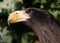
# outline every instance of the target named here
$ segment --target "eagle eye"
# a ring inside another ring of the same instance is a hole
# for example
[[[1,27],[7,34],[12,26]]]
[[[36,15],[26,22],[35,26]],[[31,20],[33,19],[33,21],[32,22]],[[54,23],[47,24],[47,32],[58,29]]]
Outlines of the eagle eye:
[[[18,12],[15,13],[18,14]]]

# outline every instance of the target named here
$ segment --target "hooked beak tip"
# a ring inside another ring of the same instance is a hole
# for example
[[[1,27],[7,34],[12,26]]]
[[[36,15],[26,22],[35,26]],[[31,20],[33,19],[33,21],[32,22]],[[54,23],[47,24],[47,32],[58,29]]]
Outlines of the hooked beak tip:
[[[7,22],[10,27],[10,24],[9,17],[7,21]]]

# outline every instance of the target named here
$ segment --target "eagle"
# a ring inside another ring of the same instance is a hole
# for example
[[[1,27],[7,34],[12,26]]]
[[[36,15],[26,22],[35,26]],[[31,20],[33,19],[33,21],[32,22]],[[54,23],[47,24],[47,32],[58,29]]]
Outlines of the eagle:
[[[28,27],[31,27],[29,28],[27,29],[31,29],[37,34],[39,41],[39,43],[60,43],[60,27],[56,20],[55,20],[54,16],[47,11],[42,9],[34,8],[26,8],[26,9],[18,11],[12,12],[13,13],[9,14],[8,19],[8,24],[13,24],[22,23]],[[20,25],[19,25],[20,27],[22,26]]]

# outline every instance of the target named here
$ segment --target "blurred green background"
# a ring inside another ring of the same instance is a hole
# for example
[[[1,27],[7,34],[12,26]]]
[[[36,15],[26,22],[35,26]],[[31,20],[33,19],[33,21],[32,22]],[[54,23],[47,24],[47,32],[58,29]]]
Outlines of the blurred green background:
[[[8,16],[12,12],[17,10],[21,10],[21,9],[29,8],[29,7],[41,8],[46,10],[51,13],[55,18],[57,20],[60,26],[60,0],[0,0],[0,43],[40,43],[35,41],[33,37],[37,37],[35,36],[35,33],[32,32],[28,32],[28,33],[22,35],[21,40],[20,40],[21,42],[18,41],[18,39],[16,38],[16,35],[14,33],[12,37],[12,32],[8,30],[8,28],[7,28],[7,18],[8,18]],[[17,40],[17,42],[12,42],[13,39],[16,39]],[[14,38],[13,38],[14,37]],[[37,39],[36,39],[37,40]]]

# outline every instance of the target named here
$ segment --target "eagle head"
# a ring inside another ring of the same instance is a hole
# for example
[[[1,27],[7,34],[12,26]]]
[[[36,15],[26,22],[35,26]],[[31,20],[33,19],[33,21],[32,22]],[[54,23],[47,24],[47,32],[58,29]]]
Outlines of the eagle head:
[[[13,13],[9,14],[8,21],[10,23],[15,23],[25,21],[29,19],[30,17],[25,11],[22,10],[20,11],[11,12]]]

